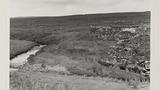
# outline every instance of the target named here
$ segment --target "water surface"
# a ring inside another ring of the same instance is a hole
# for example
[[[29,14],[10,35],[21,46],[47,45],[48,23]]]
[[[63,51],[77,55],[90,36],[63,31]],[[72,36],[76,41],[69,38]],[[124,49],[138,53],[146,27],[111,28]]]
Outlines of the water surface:
[[[10,65],[14,67],[17,67],[22,65],[26,63],[27,62],[27,58],[31,55],[35,55],[37,51],[38,52],[40,50],[42,50],[40,49],[46,45],[39,45],[41,46],[36,46],[34,47],[30,50],[25,53],[21,54],[16,57],[14,57],[14,58],[10,60]],[[10,68],[11,71],[17,70],[18,69]]]

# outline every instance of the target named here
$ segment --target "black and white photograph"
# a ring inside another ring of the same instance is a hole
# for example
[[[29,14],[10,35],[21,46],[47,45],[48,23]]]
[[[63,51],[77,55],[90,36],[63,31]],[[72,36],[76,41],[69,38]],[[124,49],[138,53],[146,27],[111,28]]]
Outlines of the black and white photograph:
[[[151,50],[150,46],[151,38],[151,0],[9,0],[9,40],[9,59],[10,57],[9,66],[9,90],[150,90],[150,84],[151,80],[150,76]]]

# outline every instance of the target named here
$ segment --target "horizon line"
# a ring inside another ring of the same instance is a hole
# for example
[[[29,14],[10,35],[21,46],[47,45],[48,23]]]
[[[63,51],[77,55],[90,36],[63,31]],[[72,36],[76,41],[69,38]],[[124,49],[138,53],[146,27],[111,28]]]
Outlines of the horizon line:
[[[103,13],[94,13],[80,14],[75,14],[61,15],[56,15],[54,16],[50,15],[46,16],[48,15],[44,16],[33,16],[35,15],[31,16],[20,16],[8,17],[11,18],[30,18],[34,17],[32,18],[37,17],[62,17],[73,16],[86,15],[90,15],[103,14],[112,14],[125,13],[135,13],[148,12],[152,12],[149,10],[145,11],[136,11],[130,12],[128,11],[124,12],[126,11],[122,12],[117,12]]]

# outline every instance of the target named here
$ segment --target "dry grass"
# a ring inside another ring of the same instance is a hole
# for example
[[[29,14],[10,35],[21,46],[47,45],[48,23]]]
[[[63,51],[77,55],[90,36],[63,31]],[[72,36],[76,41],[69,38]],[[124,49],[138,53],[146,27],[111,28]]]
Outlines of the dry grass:
[[[71,74],[78,75],[94,76],[109,77],[125,81],[134,80],[136,80],[140,78],[140,76],[139,75],[134,73],[121,70],[109,67],[105,67],[100,65],[100,64],[96,63],[96,60],[94,63],[92,59],[90,62],[89,62],[82,60],[73,60],[69,58],[66,56],[59,55],[55,55],[50,53],[41,53],[32,58],[27,61],[29,61],[31,65],[38,64],[44,64],[44,65],[53,67],[57,65],[65,67]],[[29,66],[25,66],[27,67],[23,67],[26,68],[31,67]],[[92,64],[91,62],[92,60]]]
[[[128,87],[127,82],[123,82],[123,83],[119,81],[119,82],[111,78],[107,78],[93,77],[75,76],[70,76],[54,74],[49,74],[33,72],[24,72],[21,71],[17,72],[11,72],[10,77],[10,90],[138,90],[133,87],[134,86],[129,86]]]

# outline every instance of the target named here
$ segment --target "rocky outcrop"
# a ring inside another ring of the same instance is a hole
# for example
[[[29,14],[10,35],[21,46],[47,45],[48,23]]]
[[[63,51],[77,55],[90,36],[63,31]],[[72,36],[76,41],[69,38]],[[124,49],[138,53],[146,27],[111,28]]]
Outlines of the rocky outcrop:
[[[91,26],[91,32],[90,30],[91,36],[92,36],[102,40],[117,40],[117,44],[115,46],[111,46],[108,52],[108,56],[109,55],[106,59],[104,58],[99,60],[99,63],[104,66],[109,67],[114,67],[119,69],[128,71],[132,72],[137,73],[148,78],[149,77],[150,69],[150,61],[149,63],[150,55],[150,41],[149,36],[150,38],[149,32],[150,34],[150,29],[149,25],[147,25],[143,24],[135,28],[130,27],[122,28],[115,28],[111,26],[106,27],[100,26]]]

